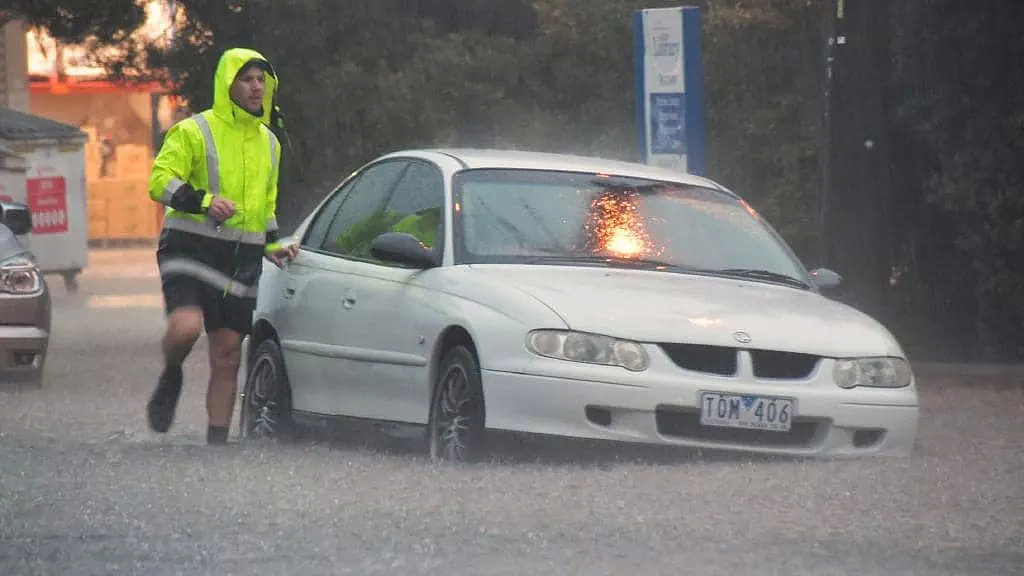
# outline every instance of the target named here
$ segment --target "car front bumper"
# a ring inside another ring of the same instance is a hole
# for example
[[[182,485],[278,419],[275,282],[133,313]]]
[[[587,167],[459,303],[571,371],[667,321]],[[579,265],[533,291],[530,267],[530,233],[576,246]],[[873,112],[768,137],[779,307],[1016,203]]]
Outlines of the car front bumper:
[[[0,382],[13,381],[33,381],[38,380],[44,367],[49,340],[49,332],[43,329],[31,326],[8,326],[0,325]]]
[[[915,388],[844,390],[821,382],[748,382],[723,378],[676,379],[639,386],[488,370],[482,371],[487,427],[491,429],[578,438],[817,457],[849,457],[911,454],[916,438],[919,412]],[[795,415],[789,433],[716,427],[700,425],[699,396],[702,391],[795,398]]]

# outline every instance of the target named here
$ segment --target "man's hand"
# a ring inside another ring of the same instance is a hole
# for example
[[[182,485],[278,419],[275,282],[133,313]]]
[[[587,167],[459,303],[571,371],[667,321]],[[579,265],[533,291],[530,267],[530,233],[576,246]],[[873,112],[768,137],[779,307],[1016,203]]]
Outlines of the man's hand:
[[[283,246],[276,251],[268,254],[267,256],[274,264],[280,268],[283,267],[286,260],[290,260],[295,258],[299,249],[296,244],[288,244],[290,245]]]
[[[235,213],[235,206],[233,202],[219,196],[215,196],[207,209],[207,214],[220,224],[230,218]]]

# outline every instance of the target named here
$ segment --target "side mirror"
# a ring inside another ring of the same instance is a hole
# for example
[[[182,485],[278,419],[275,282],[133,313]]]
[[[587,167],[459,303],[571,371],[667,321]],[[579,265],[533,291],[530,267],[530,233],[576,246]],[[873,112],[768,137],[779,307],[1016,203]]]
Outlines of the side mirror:
[[[424,269],[433,267],[437,265],[432,252],[412,234],[398,232],[389,232],[376,236],[371,245],[371,255],[375,258],[387,262],[392,262],[417,268]]]
[[[25,204],[12,202],[0,202],[0,223],[8,228],[16,235],[22,235],[28,233],[32,230],[32,223],[30,210]]]
[[[821,290],[827,290],[836,288],[840,286],[843,279],[839,274],[831,270],[824,268],[818,268],[811,271],[810,274],[815,285]]]

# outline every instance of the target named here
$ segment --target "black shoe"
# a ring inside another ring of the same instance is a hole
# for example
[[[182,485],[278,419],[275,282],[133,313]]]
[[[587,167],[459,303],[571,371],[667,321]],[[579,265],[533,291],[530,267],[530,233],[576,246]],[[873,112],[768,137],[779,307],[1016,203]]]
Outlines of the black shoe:
[[[207,437],[207,444],[212,445],[223,445],[227,444],[229,428],[227,427],[208,426]]]
[[[183,376],[181,367],[172,368],[168,367],[164,371],[159,380],[158,384],[149,401],[147,408],[149,424],[154,431],[165,434],[171,426],[182,387]]]

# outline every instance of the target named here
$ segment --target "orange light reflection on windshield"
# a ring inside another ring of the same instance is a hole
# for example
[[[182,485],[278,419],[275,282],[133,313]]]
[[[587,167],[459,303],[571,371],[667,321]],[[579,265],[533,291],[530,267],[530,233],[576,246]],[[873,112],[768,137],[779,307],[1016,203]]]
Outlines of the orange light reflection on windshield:
[[[639,258],[651,252],[650,237],[642,218],[638,213],[639,194],[632,192],[607,192],[597,197],[592,201],[588,230],[592,236],[595,253],[606,252],[613,256],[625,258]]]

